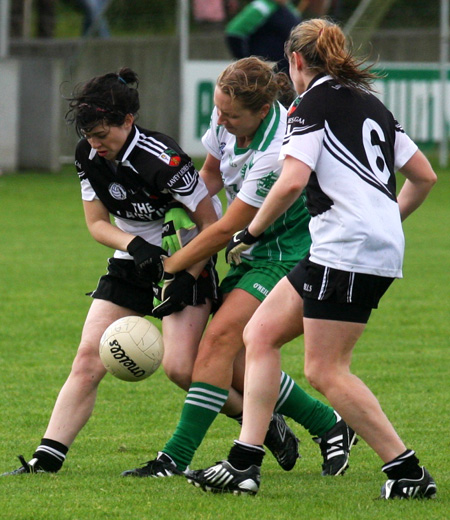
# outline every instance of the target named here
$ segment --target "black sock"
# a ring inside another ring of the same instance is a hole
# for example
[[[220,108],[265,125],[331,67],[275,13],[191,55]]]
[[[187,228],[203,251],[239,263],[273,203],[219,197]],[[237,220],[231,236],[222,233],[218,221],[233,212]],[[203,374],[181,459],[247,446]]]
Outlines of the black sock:
[[[409,478],[413,479],[420,478],[422,471],[419,465],[419,461],[413,450],[407,450],[391,461],[382,466],[382,471],[385,472],[389,479],[396,480],[403,478]]]
[[[228,457],[228,461],[235,469],[242,470],[249,468],[252,465],[261,466],[265,452],[262,445],[251,445],[235,440],[234,445],[231,449]]]
[[[45,471],[52,472],[57,472],[62,466],[69,448],[55,440],[43,438],[40,444],[33,455],[33,458],[37,458],[39,466]]]
[[[243,413],[241,412],[240,414],[234,415],[228,415],[228,417],[232,419],[237,421],[240,425],[242,425],[243,417]]]

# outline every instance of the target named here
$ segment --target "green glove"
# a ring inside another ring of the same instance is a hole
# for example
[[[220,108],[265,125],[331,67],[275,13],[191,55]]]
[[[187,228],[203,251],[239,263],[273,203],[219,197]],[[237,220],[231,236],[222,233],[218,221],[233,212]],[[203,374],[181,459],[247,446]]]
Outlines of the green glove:
[[[185,210],[179,206],[173,206],[166,212],[162,232],[162,248],[172,254],[179,250],[183,246],[181,236],[181,231],[194,229],[195,225],[189,217]],[[161,304],[160,296],[164,281],[161,281],[155,291],[159,295],[154,297],[153,306],[156,307]]]
[[[164,223],[162,233],[162,248],[166,250],[172,255],[182,247],[181,234],[181,230],[190,230],[195,228],[195,224],[191,220],[186,212],[183,208],[175,206],[168,210],[165,215]]]

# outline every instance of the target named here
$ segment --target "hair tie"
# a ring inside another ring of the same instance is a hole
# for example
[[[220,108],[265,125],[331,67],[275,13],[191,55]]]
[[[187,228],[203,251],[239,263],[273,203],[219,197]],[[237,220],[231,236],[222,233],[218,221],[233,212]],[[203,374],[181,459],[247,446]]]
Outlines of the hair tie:
[[[122,82],[123,84],[127,85],[127,83],[119,74],[118,76],[118,80]]]

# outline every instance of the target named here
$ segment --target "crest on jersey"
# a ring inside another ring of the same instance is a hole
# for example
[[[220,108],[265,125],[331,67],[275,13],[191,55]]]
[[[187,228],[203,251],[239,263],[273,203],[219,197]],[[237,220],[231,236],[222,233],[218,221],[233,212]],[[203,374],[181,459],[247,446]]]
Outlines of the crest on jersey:
[[[258,180],[257,189],[256,193],[260,196],[265,197],[266,197],[270,189],[273,185],[277,179],[279,177],[273,172],[270,173],[264,177]]]
[[[178,166],[181,162],[181,158],[178,154],[178,153],[171,149],[167,149],[159,155],[159,158],[164,162],[170,166]]]
[[[300,102],[300,97],[297,97],[294,101],[290,107],[288,111],[287,116],[290,116],[296,109]]]
[[[111,183],[108,188],[110,194],[114,199],[119,200],[125,200],[127,197],[127,193],[124,187],[121,185],[117,183]]]

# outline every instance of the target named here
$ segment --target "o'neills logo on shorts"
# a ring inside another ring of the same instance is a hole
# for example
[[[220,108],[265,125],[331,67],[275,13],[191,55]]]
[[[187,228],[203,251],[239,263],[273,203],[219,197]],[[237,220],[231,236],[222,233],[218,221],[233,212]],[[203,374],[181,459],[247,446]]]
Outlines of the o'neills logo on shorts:
[[[145,370],[141,369],[132,359],[128,357],[126,353],[121,347],[117,340],[113,340],[115,341],[109,342],[110,351],[113,355],[114,359],[118,360],[120,364],[121,364],[137,378],[141,377],[145,375]]]
[[[269,290],[265,288],[265,287],[258,283],[255,283],[253,286],[257,291],[261,293],[265,296],[266,296],[269,294]]]

